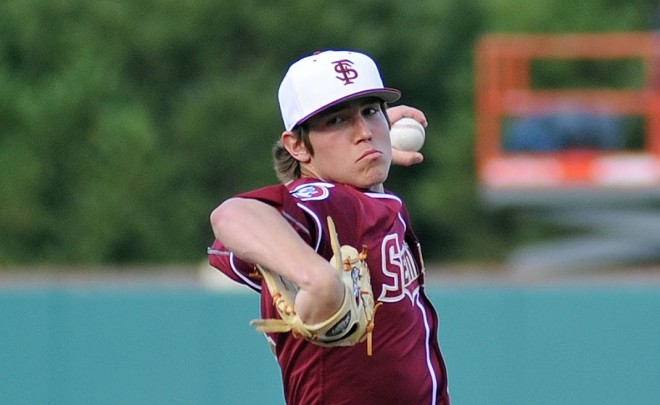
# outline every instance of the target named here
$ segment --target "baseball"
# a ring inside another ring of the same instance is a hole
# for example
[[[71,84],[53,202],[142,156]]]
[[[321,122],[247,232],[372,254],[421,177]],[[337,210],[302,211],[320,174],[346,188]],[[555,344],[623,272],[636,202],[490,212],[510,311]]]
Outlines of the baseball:
[[[405,151],[419,151],[422,147],[425,141],[425,130],[422,124],[412,118],[404,117],[394,123],[391,128],[390,135],[392,146],[397,149]]]

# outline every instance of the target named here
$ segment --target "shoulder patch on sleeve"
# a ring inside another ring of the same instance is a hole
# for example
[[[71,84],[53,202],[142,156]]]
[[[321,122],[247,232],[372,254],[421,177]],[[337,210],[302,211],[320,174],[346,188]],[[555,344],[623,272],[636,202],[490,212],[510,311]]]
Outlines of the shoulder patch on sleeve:
[[[317,183],[310,183],[302,184],[298,186],[291,191],[291,195],[296,198],[302,201],[323,200],[329,197],[329,189],[335,186],[329,183],[323,183],[319,182]]]

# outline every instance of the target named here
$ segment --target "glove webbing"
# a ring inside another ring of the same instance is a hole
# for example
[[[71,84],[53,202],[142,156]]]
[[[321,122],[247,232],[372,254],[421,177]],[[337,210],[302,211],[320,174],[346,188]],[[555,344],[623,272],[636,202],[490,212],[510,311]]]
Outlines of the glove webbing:
[[[366,245],[362,245],[362,250],[359,254],[358,260],[351,262],[350,259],[342,259],[341,254],[341,249],[334,222],[329,215],[327,218],[332,250],[337,257],[336,264],[338,271],[343,271],[352,272],[352,265],[358,261],[366,261],[368,250]],[[379,306],[383,303],[379,302],[374,305],[373,311],[366,327],[367,347],[367,355],[370,356],[373,354],[373,331],[375,327],[375,322],[374,320],[376,312]],[[369,295],[370,292],[360,290],[359,295]],[[341,263],[343,263],[343,270],[341,267]]]

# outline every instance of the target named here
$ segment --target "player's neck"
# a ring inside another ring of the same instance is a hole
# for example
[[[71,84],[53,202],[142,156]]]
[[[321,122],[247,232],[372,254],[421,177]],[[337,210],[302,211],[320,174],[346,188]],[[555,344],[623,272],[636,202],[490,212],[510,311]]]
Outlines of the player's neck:
[[[336,184],[341,182],[329,180],[318,175],[312,170],[302,168],[301,179],[312,179],[317,180],[323,182]],[[362,188],[361,189],[373,192],[377,192],[380,193],[384,192],[384,187],[383,183],[379,183],[374,185],[367,188]],[[354,187],[360,188],[354,185],[350,185]]]

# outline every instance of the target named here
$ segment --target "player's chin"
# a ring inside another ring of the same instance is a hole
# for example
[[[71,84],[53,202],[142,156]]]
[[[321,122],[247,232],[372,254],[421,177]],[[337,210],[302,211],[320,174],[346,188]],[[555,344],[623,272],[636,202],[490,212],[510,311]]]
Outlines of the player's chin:
[[[389,172],[389,166],[386,168],[374,168],[366,173],[362,176],[361,181],[359,185],[360,188],[368,189],[372,189],[380,187],[384,183],[388,176]]]

